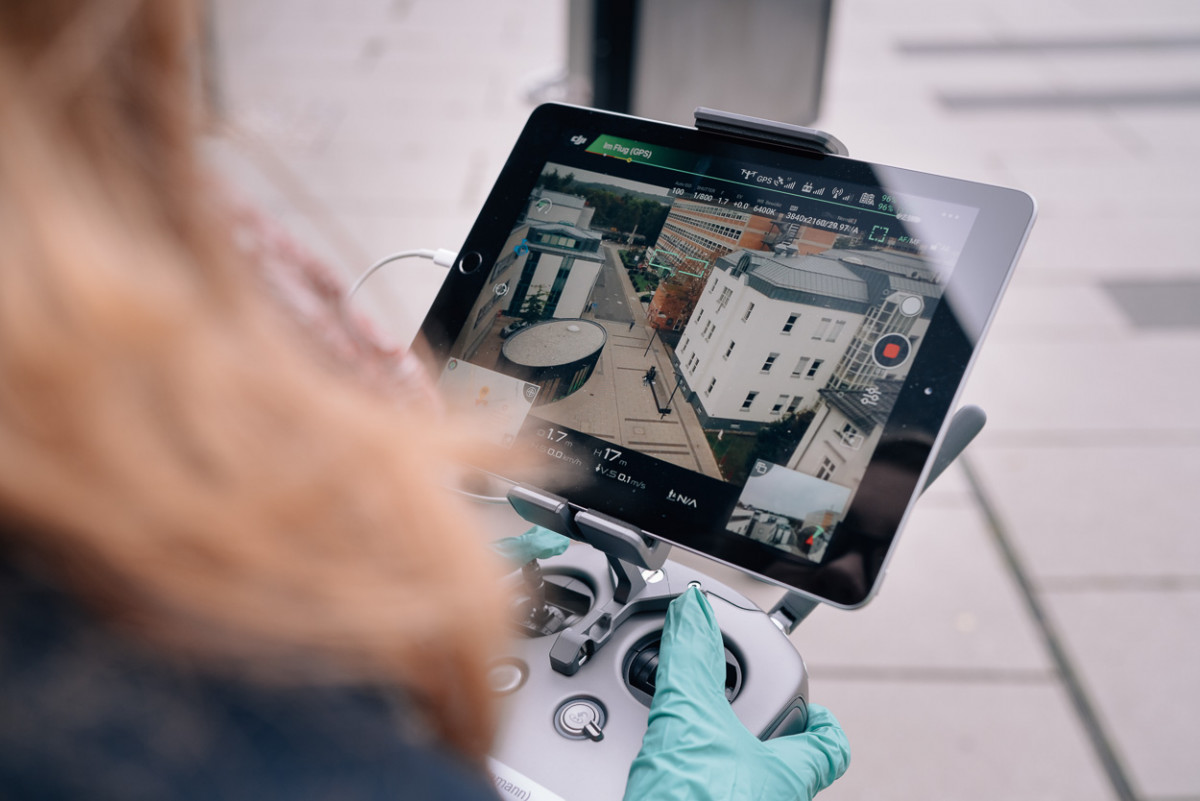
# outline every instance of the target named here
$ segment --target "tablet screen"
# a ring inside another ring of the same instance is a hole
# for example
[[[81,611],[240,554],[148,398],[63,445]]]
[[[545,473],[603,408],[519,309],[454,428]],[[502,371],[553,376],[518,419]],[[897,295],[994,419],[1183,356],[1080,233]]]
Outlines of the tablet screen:
[[[752,145],[687,129],[553,105],[536,111],[461,253],[464,269],[453,271],[423,328],[448,405],[484,416],[497,441],[538,455],[539,485],[571,502],[621,519],[659,537],[843,606],[857,605],[869,597],[918,488],[919,479],[1032,220],[1032,203],[1020,193],[777,147]]]

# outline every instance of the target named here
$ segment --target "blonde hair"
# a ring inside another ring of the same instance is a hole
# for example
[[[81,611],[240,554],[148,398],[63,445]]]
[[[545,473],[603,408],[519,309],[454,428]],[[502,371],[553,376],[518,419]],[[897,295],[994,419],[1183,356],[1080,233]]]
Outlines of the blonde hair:
[[[485,667],[501,645],[504,609],[492,561],[467,511],[442,489],[453,457],[474,446],[472,440],[352,381],[314,353],[265,297],[229,240],[227,221],[202,175],[193,147],[197,111],[189,53],[196,14],[188,3],[171,0],[14,0],[0,4],[0,339],[0,533],[11,547],[38,555],[114,621],[169,649],[218,665],[314,680],[375,680],[399,683],[438,736],[473,758],[486,752],[494,725]]]

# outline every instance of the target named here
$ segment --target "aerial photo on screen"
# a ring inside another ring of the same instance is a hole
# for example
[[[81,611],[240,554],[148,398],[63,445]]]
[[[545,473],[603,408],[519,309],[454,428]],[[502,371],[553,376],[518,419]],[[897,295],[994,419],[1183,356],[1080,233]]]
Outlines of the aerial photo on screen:
[[[453,380],[470,380],[471,403],[479,402],[480,376],[493,375],[507,402],[504,432],[510,436],[526,413],[549,429],[561,426],[745,488],[729,530],[818,562],[861,479],[943,290],[939,272],[903,232],[841,216],[836,225],[821,225],[785,206],[643,183],[551,163],[543,171],[450,355],[474,367]],[[782,496],[761,491],[767,486],[782,488]]]

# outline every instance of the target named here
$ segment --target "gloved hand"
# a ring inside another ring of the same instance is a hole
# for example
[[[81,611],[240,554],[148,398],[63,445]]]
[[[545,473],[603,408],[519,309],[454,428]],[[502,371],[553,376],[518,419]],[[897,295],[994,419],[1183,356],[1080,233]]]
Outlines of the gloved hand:
[[[519,566],[524,565],[534,559],[545,559],[562,554],[570,544],[570,540],[564,536],[539,526],[534,526],[520,536],[505,538],[495,541],[492,546],[496,553]]]
[[[664,629],[648,728],[640,751],[631,768],[624,801],[763,801],[808,800],[846,772],[850,757],[848,741],[836,719],[825,708],[809,704],[806,732],[762,742],[741,724],[724,694],[725,662],[722,638],[711,607],[697,588],[690,588],[670,604]]]

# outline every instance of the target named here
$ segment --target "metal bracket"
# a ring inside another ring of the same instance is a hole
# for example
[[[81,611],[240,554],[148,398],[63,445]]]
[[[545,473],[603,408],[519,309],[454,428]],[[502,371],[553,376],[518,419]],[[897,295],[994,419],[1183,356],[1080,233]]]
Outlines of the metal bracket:
[[[791,634],[798,625],[819,605],[820,601],[814,598],[789,591],[777,603],[768,614],[772,621],[786,634]]]
[[[934,458],[933,463],[921,492],[925,491],[965,449],[970,442],[977,436],[986,423],[987,417],[986,412],[978,406],[968,405],[959,409],[954,415],[949,424],[945,435]]]

